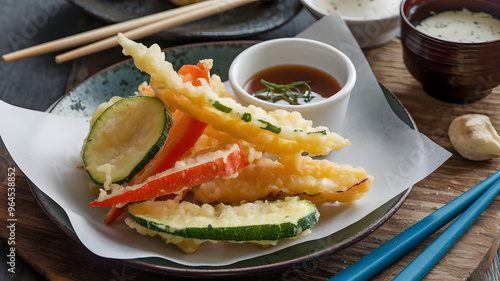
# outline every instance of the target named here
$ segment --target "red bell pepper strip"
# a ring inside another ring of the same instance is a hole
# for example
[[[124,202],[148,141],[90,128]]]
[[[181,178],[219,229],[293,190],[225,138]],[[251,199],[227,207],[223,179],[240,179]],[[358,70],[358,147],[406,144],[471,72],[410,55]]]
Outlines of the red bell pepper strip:
[[[249,164],[243,152],[236,145],[225,151],[224,155],[217,154],[209,161],[199,161],[202,163],[193,165],[185,169],[180,170],[175,167],[160,174],[140,185],[134,186],[124,187],[114,195],[107,195],[100,201],[97,200],[90,203],[89,206],[110,206],[120,204],[124,204],[156,198],[164,195],[176,193],[188,189],[205,182],[211,181],[219,177],[230,176],[236,173],[242,168]],[[205,159],[206,155],[199,159]]]

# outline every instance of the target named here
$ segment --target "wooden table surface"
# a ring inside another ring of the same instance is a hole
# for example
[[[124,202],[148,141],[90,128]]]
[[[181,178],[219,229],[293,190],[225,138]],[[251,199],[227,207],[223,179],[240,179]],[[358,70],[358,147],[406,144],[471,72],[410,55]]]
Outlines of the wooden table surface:
[[[378,80],[398,97],[412,116],[421,132],[446,149],[454,153],[452,157],[433,173],[417,184],[401,208],[382,226],[363,240],[335,254],[266,275],[243,277],[238,280],[324,280],[340,271],[396,235],[464,192],[498,170],[500,159],[481,162],[468,161],[456,154],[450,144],[447,134],[447,128],[454,117],[469,113],[489,114],[495,127],[500,128],[500,105],[498,96],[500,88],[496,88],[490,96],[474,104],[460,105],[440,102],[425,94],[420,85],[407,71],[402,61],[401,44],[396,38],[389,45],[364,51]],[[179,277],[165,277],[128,267],[117,261],[97,257],[58,228],[44,213],[29,190],[26,179],[18,169],[15,179],[16,185],[16,227],[15,231],[16,275],[9,274],[6,264],[10,250],[6,243],[10,235],[7,204],[2,202],[0,209],[0,235],[3,239],[0,271],[0,280],[184,280]],[[122,55],[114,49],[58,66],[53,61],[53,54],[0,65],[0,99],[28,108],[44,110],[60,96],[97,71],[123,59]],[[429,273],[424,280],[484,280],[484,276],[490,266],[499,246],[500,212],[500,202],[497,198]],[[2,53],[64,36],[102,24],[62,1],[53,0],[53,4],[58,6],[58,12],[48,16],[47,24],[34,25],[35,13],[44,9],[38,0],[23,0],[0,7],[1,15],[12,19],[4,25],[0,22],[0,27],[9,40],[0,43]],[[315,19],[304,9],[290,22],[278,29],[246,39],[268,39],[278,37],[293,36],[312,23]],[[377,280],[389,280],[398,273],[440,233],[436,233],[389,268],[373,279]],[[5,179],[10,168],[16,168],[4,147],[0,143],[0,179]],[[7,183],[5,180],[0,190],[0,201],[7,202]],[[178,45],[191,42],[158,42],[163,46]],[[36,29],[29,33],[30,22]],[[145,42],[158,41],[148,38]],[[57,21],[66,23],[61,26]]]

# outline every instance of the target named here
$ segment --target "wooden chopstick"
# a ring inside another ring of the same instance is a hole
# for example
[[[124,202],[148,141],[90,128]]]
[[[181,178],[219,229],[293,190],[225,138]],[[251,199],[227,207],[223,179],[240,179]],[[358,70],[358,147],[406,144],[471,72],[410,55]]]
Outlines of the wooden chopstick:
[[[165,29],[201,19],[222,12],[244,5],[261,0],[210,0],[210,5],[203,6],[197,9],[192,10],[149,24],[148,24],[122,33],[130,39],[135,40],[157,33]],[[113,36],[59,55],[55,58],[57,63],[61,63],[88,55],[97,52],[117,46],[118,44],[115,36]]]
[[[466,192],[412,226],[370,253],[353,264],[329,279],[329,281],[344,280],[368,280],[380,272],[388,266],[400,258],[413,248],[445,225],[467,209],[480,197],[484,194],[492,197],[492,192],[497,192],[500,188],[500,171],[498,171]],[[485,201],[482,197],[481,201]]]
[[[86,44],[108,37],[115,35],[119,32],[123,32],[142,26],[156,22],[173,16],[182,14],[191,11],[202,9],[211,5],[215,0],[205,1],[172,9],[158,13],[103,27],[66,37],[27,48],[6,54],[2,56],[3,62],[9,62],[21,59],[48,53]]]

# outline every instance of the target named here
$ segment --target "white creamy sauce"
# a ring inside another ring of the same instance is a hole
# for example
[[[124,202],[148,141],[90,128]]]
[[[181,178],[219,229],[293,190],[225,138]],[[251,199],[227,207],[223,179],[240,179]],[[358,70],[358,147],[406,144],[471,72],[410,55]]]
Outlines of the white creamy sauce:
[[[401,0],[313,0],[313,3],[319,8],[329,13],[335,11],[339,12],[342,16],[349,17],[367,19],[378,19],[388,17],[398,13]]]
[[[442,40],[454,42],[471,43],[486,42],[500,39],[500,20],[487,13],[481,12],[472,12],[465,8],[460,11],[448,11],[435,14],[423,20],[416,28],[425,34]]]

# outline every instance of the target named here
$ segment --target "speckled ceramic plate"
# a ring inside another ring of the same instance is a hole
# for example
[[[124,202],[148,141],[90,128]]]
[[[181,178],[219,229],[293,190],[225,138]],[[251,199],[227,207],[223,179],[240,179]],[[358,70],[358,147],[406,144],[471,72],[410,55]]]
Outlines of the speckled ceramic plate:
[[[231,276],[267,273],[297,265],[306,264],[327,254],[331,254],[349,246],[362,239],[388,220],[400,207],[409,194],[412,188],[408,189],[360,220],[342,230],[324,238],[299,244],[268,255],[242,261],[225,266],[212,267],[204,266],[191,266],[181,265],[161,258],[152,258],[129,260],[121,260],[125,265],[164,274],[187,277],[214,277]],[[81,84],[57,102],[49,109],[52,113],[66,116],[83,117],[88,117],[100,103],[115,95],[124,96],[132,95],[140,82],[149,80],[148,76],[137,69],[131,60],[127,60],[104,70],[96,74]],[[256,42],[243,42],[222,42],[191,45],[173,48],[165,50],[166,59],[174,63],[175,69],[186,63],[197,63],[196,58],[203,57],[213,58],[216,63],[212,72],[219,74],[224,82],[227,78],[227,73],[231,62],[240,52]],[[39,203],[51,219],[64,231],[76,240],[78,239],[64,210],[31,183],[30,186]],[[381,86],[388,102],[396,115],[412,128],[417,129],[414,121],[399,101],[388,90]]]
[[[256,34],[275,28],[285,23],[293,17],[302,7],[300,0],[267,0],[250,4],[209,17],[201,20],[180,26],[173,27],[158,34],[156,36],[163,39],[184,38],[203,38],[220,39],[239,38]],[[93,16],[108,23],[116,23],[178,7],[166,0],[69,0],[74,4]]]

